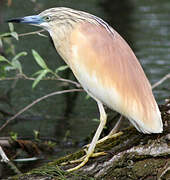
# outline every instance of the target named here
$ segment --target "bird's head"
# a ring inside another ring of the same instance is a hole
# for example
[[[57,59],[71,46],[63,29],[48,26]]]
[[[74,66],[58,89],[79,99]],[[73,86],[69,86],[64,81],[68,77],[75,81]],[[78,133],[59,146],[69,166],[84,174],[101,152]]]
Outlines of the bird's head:
[[[62,26],[63,26],[67,27],[65,28],[72,27],[77,23],[79,22],[88,21],[95,22],[95,16],[92,15],[88,13],[81,11],[74,10],[69,8],[61,7],[56,7],[58,8],[54,8],[48,9],[44,11],[37,15],[27,16],[26,17],[14,18],[7,21],[7,22],[18,23],[23,23],[41,27],[47,30],[47,31],[51,31],[51,29],[58,28]]]
[[[49,32],[52,39],[57,50],[58,50],[58,47],[66,47],[60,44],[62,43],[67,43],[70,38],[69,38],[72,33],[71,32],[82,24],[87,22],[88,23],[94,24],[98,26],[103,26],[110,34],[113,31],[108,24],[101,19],[91,14],[85,12],[63,7],[58,7],[54,8],[48,9],[44,11],[37,15],[29,16],[18,18],[14,18],[7,21],[7,22],[18,23],[23,23],[41,27]]]

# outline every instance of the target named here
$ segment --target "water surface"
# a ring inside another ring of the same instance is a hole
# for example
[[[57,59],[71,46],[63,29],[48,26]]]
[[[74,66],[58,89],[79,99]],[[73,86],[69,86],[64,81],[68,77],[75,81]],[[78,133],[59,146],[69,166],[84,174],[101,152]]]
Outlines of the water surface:
[[[44,0],[35,2],[33,1],[29,1],[17,0],[12,2],[12,4],[9,8],[5,3],[0,14],[4,19],[8,19],[12,17],[17,17],[36,14],[48,8],[58,6],[64,6],[82,10],[92,13],[102,18],[110,24],[125,38],[132,48],[139,59],[149,80],[153,84],[159,80],[169,72],[170,68],[170,28],[169,30],[170,24],[170,1],[166,0],[162,1],[144,0],[137,1],[133,0],[120,0],[122,1],[103,0],[99,1],[95,0],[83,0],[79,1],[75,0],[67,1],[48,1]],[[41,102],[30,109],[22,116],[28,120],[19,120],[7,127],[5,133],[7,136],[10,131],[18,132],[19,135],[24,136],[32,136],[34,128],[40,132],[41,136],[54,137],[58,140],[62,140],[66,132],[70,131],[70,138],[80,141],[89,135],[93,131],[97,128],[98,122],[91,120],[98,117],[98,111],[95,102],[91,99],[86,99],[86,93],[72,93],[74,94],[60,95],[49,98]],[[13,40],[12,41],[15,46],[16,53],[23,51],[27,51],[29,56],[22,58],[21,62],[23,66],[24,71],[27,75],[31,75],[39,69],[31,54],[31,49],[36,49],[42,57],[43,57],[50,68],[54,69],[64,64],[52,46],[48,38],[44,38],[37,35],[35,35],[21,37],[19,41]],[[27,105],[38,98],[54,91],[66,89],[72,87],[61,87],[61,84],[54,81],[42,81],[33,91],[31,87],[32,83],[31,81],[19,80],[16,85],[15,89],[12,91],[11,98],[12,109],[5,103],[0,102],[0,109],[3,109],[14,114]],[[169,80],[153,90],[156,100],[160,103],[164,103],[164,99],[169,96],[170,86]],[[18,33],[24,33],[38,30],[38,28],[24,25],[16,24],[15,28]],[[2,95],[11,87],[12,81],[0,81],[0,92]],[[61,74],[63,77],[75,80],[70,70],[65,70],[67,71]],[[8,28],[7,24],[0,23],[0,33],[6,32]],[[12,57],[5,52],[9,58]]]

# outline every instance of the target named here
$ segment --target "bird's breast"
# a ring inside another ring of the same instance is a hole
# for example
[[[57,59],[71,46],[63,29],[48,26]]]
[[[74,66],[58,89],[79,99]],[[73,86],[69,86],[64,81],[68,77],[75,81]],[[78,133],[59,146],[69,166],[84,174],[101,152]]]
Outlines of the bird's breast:
[[[87,93],[96,99],[100,100],[102,103],[115,110],[123,113],[123,109],[121,108],[122,100],[122,99],[119,93],[114,86],[105,86],[105,82],[104,84],[102,80],[98,75],[97,70],[91,71],[86,65],[82,64],[78,64],[74,63],[76,64],[71,64],[71,68],[74,74],[78,80],[81,84],[84,89],[85,89]]]
[[[93,97],[99,100],[110,108],[122,113],[124,112],[122,104],[122,98],[116,88],[116,84],[111,81],[112,77],[108,74],[109,70],[100,60],[101,57],[96,57],[96,53],[93,50],[88,44],[89,43],[86,44],[87,39],[80,33],[78,36],[80,36],[81,40],[78,44],[74,44],[74,42],[71,46],[71,50],[72,54],[71,55],[70,66],[74,74],[85,90]]]

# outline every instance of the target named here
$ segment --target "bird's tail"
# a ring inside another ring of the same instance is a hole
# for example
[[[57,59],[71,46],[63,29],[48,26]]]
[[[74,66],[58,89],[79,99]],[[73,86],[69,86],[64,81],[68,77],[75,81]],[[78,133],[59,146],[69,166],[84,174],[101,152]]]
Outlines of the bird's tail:
[[[157,133],[161,133],[163,131],[163,127],[161,115],[160,111],[157,104],[156,103],[155,101],[154,108],[150,107],[150,109],[147,109],[146,115],[145,113],[142,117],[142,120],[137,120],[135,117],[135,119],[131,117],[129,117],[130,122],[137,128],[137,130],[146,134]]]

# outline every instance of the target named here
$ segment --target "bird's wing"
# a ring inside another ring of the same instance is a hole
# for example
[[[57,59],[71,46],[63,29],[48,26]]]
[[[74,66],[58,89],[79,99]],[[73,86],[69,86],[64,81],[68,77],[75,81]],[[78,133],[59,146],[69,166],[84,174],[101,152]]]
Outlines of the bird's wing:
[[[112,29],[112,32],[107,30],[104,26],[88,23],[82,23],[81,25],[77,26],[70,36],[70,41],[72,49],[70,65],[75,75],[85,89],[102,102],[121,113],[130,119],[132,119],[136,122],[132,122],[132,123],[142,126],[146,125],[150,131],[158,129],[161,120],[159,111],[157,105],[153,96],[150,84],[147,79],[142,68],[133,52],[129,46],[124,40],[117,32]],[[139,125],[140,121],[143,125]]]

